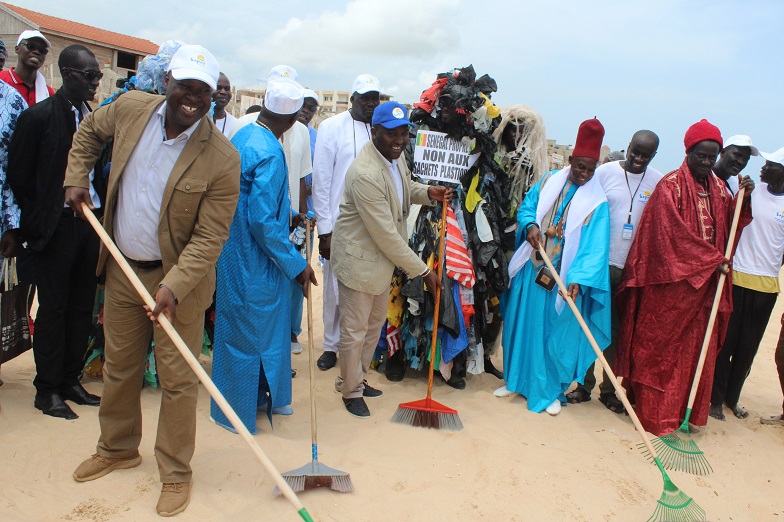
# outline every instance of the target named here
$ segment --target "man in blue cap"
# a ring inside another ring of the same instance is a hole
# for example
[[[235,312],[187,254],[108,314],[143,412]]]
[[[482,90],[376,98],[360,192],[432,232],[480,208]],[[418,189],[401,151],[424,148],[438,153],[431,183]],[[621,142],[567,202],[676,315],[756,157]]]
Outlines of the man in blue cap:
[[[407,220],[410,203],[432,205],[434,200],[449,201],[452,190],[442,186],[428,186],[412,181],[406,162],[401,156],[408,142],[409,122],[406,108],[395,102],[387,102],[376,107],[372,118],[371,141],[364,146],[348,169],[342,203],[332,236],[332,267],[338,280],[340,316],[339,375],[335,382],[348,412],[360,418],[371,416],[363,397],[379,397],[383,392],[368,385],[365,379],[386,314],[391,278],[396,265],[411,278],[421,276],[432,293],[441,285],[436,276],[408,246]]]

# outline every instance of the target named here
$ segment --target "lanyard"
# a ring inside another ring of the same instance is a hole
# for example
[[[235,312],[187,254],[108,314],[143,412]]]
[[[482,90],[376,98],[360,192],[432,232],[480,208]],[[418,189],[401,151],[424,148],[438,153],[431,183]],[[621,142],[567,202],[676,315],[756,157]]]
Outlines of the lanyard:
[[[631,219],[634,202],[637,194],[640,188],[645,176],[647,172],[647,166],[643,173],[639,183],[633,194],[631,190],[628,177],[628,173],[624,167],[624,172],[628,191],[631,197],[630,206],[627,218],[627,224],[631,224]]]

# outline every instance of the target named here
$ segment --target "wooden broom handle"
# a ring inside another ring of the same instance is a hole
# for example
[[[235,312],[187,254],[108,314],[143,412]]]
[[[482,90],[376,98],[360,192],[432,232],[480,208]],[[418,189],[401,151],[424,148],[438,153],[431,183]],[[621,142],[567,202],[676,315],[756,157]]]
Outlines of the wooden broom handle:
[[[427,399],[432,399],[432,394],[436,349],[436,345],[438,333],[438,323],[440,308],[440,298],[442,289],[440,285],[436,290],[433,327],[431,338],[430,363],[428,379]],[[442,201],[442,213],[440,223],[441,226],[439,236],[437,264],[435,267],[438,281],[442,283],[442,278],[443,256],[445,248],[445,236],[447,213],[447,206],[450,202]]]
[[[312,292],[313,290],[311,282],[309,278],[306,283],[308,286],[307,307],[308,342],[309,362],[310,396],[311,430],[312,445],[315,447],[317,443],[317,425],[315,373],[316,365],[314,349]],[[306,260],[309,264],[312,251],[311,233],[312,227],[312,223],[310,219],[306,219]],[[315,450],[313,452],[313,460],[317,460],[317,454]]]
[[[718,284],[714,298],[705,335],[702,346],[687,405],[688,411],[692,408],[695,401],[710,341],[723,291],[726,275],[722,272],[719,277]],[[725,251],[725,258],[730,261],[731,258],[736,234],[745,194],[745,187],[741,187],[738,193],[729,236]]]
[[[652,458],[657,458],[657,454],[628,399],[624,389],[618,381],[608,362],[605,358],[594,337],[574,302],[568,295],[568,291],[540,242],[538,249],[544,261],[551,273],[563,295],[564,299],[571,309],[579,323],[598,359],[604,368],[632,421],[635,426]]]
[[[282,477],[273,464],[257,443],[233,409],[223,396],[167,318],[162,313],[158,315],[157,321],[170,338],[187,363],[194,372],[230,422],[237,431],[272,477],[276,485],[291,504],[298,511],[305,509],[295,493]],[[132,284],[147,306],[152,310],[155,306],[155,301],[90,209],[85,203],[81,203],[83,213],[115,260]]]

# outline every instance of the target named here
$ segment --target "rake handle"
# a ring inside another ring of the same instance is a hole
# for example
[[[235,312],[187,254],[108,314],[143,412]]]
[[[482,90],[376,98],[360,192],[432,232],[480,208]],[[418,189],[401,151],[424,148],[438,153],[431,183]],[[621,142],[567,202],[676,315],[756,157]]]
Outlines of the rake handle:
[[[244,425],[231,406],[226,400],[202,367],[166,316],[160,313],[157,320],[185,360],[230,422],[272,477],[275,483],[286,498],[304,519],[307,512],[295,493],[284,479]],[[90,209],[86,204],[82,203],[82,212],[147,306],[152,310],[155,306],[155,301]]]
[[[656,460],[657,454],[649,438],[630,403],[626,395],[624,388],[620,384],[598,345],[593,335],[574,302],[568,295],[568,290],[554,267],[540,241],[538,249],[544,261],[554,278],[563,295],[564,300],[570,307],[587,338],[590,344],[620,397],[623,404],[652,458]]]
[[[686,415],[684,423],[687,423],[694,403],[695,402],[700,380],[707,354],[724,287],[724,283],[727,275],[722,272],[719,277],[718,284],[714,298],[705,335],[701,349],[699,358],[688,400]],[[729,236],[725,251],[725,258],[731,260],[734,243],[745,193],[745,187],[741,187],[738,193]]]
[[[440,310],[440,299],[442,289],[440,285],[436,290],[433,327],[431,338],[430,363],[428,378],[427,399],[430,400],[432,396],[437,336],[438,334],[438,322]],[[442,275],[443,257],[445,242],[444,240],[446,227],[447,209],[448,201],[442,201],[442,213],[440,223],[438,250],[438,256],[436,268],[436,273],[439,282],[442,282]]]

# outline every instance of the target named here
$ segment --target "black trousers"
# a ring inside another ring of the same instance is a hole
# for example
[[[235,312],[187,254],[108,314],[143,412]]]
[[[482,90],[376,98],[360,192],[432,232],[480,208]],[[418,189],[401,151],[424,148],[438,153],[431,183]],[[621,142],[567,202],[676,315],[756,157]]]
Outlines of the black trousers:
[[[765,293],[733,285],[733,311],[730,318],[724,343],[717,357],[711,400],[712,406],[719,406],[724,403],[731,407],[736,407],[744,383],[749,374],[778,295],[774,293]]]
[[[614,354],[620,327],[618,312],[614,295],[620,285],[622,277],[622,269],[611,265],[609,266],[611,295],[611,343],[603,352],[604,357],[611,366],[614,364]],[[590,394],[596,385],[595,368],[596,362],[591,365],[586,374],[583,385],[579,386]],[[600,395],[615,394],[615,389],[605,369],[603,371],[603,379],[600,385]]]
[[[91,324],[97,281],[95,273],[98,255],[99,239],[88,222],[73,216],[72,212],[64,211],[50,241],[42,251],[33,253],[39,305],[35,325],[33,349],[37,373],[34,384],[39,394],[48,395],[77,384],[82,370]]]

